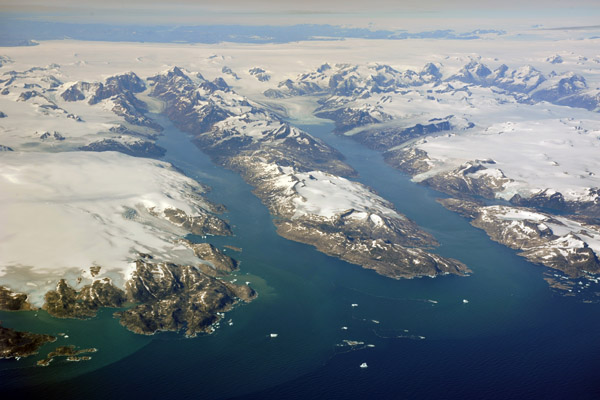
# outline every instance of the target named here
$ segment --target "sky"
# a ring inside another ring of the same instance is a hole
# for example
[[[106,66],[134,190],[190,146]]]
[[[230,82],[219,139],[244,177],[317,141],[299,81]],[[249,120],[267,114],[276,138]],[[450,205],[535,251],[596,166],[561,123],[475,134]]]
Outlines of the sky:
[[[302,23],[326,23],[353,26],[367,26],[375,24],[380,28],[392,28],[397,20],[411,20],[417,27],[425,21],[484,19],[489,20],[511,20],[529,24],[541,19],[552,21],[550,25],[555,26],[575,24],[596,24],[600,15],[600,0],[530,0],[525,2],[521,0],[302,0],[178,0],[166,2],[162,0],[0,0],[0,10],[5,18],[13,16],[65,22],[87,22],[149,24],[255,24],[282,25]]]

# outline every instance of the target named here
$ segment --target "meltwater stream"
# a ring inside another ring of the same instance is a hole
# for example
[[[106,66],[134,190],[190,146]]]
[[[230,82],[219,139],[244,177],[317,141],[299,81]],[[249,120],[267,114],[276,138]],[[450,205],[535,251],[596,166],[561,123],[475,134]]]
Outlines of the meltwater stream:
[[[222,248],[225,244],[241,248],[242,252],[226,251],[242,262],[237,282],[248,282],[260,295],[253,303],[241,306],[226,315],[234,325],[222,324],[215,334],[188,339],[172,333],[140,338],[121,328],[108,312],[89,322],[111,326],[110,341],[102,330],[80,333],[82,346],[92,346],[98,341],[99,354],[114,354],[100,363],[95,356],[84,369],[63,361],[44,369],[32,367],[0,370],[0,385],[20,393],[44,394],[45,398],[201,398],[310,399],[489,398],[591,398],[600,396],[600,306],[554,295],[542,279],[542,268],[531,265],[506,248],[490,241],[483,232],[470,226],[464,219],[444,209],[435,200],[440,194],[410,182],[407,177],[384,164],[379,154],[364,148],[348,138],[333,136],[331,123],[302,127],[340,150],[360,175],[358,179],[395,204],[396,208],[434,235],[442,245],[433,251],[463,261],[474,271],[472,277],[447,277],[396,281],[316,252],[314,248],[278,237],[268,212],[237,174],[216,166],[162,115],[154,116],[166,131],[159,144],[167,149],[166,160],[213,189],[208,197],[229,209],[224,216],[233,225],[235,236],[202,238]],[[2,319],[25,327],[28,314],[0,313]],[[343,345],[345,339],[363,343],[353,346]],[[5,384],[10,377],[17,384]]]

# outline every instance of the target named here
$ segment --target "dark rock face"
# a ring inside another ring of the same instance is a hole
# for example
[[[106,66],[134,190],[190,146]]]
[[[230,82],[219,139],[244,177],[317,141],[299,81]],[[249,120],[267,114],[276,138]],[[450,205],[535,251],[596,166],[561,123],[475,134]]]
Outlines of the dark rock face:
[[[109,130],[109,132],[119,135],[115,138],[118,138],[123,135],[133,137],[137,137],[150,140],[155,140],[159,136],[159,132],[144,130],[133,130],[121,124],[111,127]]]
[[[116,95],[111,98],[114,104],[112,111],[116,114],[123,117],[129,124],[150,128],[158,131],[162,131],[162,127],[144,115],[147,111],[146,105],[135,97],[131,92],[125,92]]]
[[[130,72],[125,74],[117,75],[107,78],[104,83],[100,83],[96,88],[95,92],[90,99],[89,103],[93,105],[107,98],[125,93],[138,93],[144,91],[146,87],[143,81],[133,72]]]
[[[286,238],[315,246],[319,251],[365,268],[374,270],[380,274],[394,279],[444,275],[448,274],[467,275],[470,271],[465,265],[457,261],[426,252],[421,246],[429,247],[436,244],[435,239],[427,235],[407,220],[405,224],[398,221],[386,220],[386,224],[403,226],[369,226],[351,219],[346,215],[340,215],[338,219],[334,222],[314,220],[308,218],[292,221],[281,219],[275,221],[279,234]]]
[[[221,72],[225,74],[227,74],[233,77],[234,79],[238,80],[240,79],[236,73],[231,70],[232,69],[226,66],[223,66]]]
[[[271,77],[264,69],[257,67],[253,68],[252,68],[248,71],[250,75],[254,76],[258,80],[261,82],[265,82],[269,81]]]
[[[560,64],[564,62],[563,58],[559,55],[558,54],[547,58],[545,61],[550,63],[553,64]]]
[[[233,233],[229,225],[221,219],[215,216],[205,213],[198,216],[188,216],[184,211],[177,209],[164,209],[164,217],[172,223],[185,229],[186,231],[196,235],[204,235],[208,234],[215,235],[232,235]]]
[[[268,140],[262,143],[254,143],[247,139],[237,140],[238,136],[230,135],[234,138],[219,142],[218,137],[222,135],[229,136],[230,134],[219,129],[215,129],[207,134],[199,135],[195,141],[201,148],[215,160],[228,168],[240,173],[248,182],[250,178],[247,174],[248,169],[244,164],[248,158],[253,159],[261,158],[268,162],[283,166],[290,166],[300,171],[321,170],[337,175],[346,176],[356,176],[356,172],[349,166],[343,162],[343,156],[336,150],[327,145],[322,141],[294,128],[286,124],[279,128],[269,131],[264,135]],[[275,143],[267,141],[276,139]]]
[[[2,145],[0,145],[0,152],[5,151],[15,151],[10,147]]]
[[[408,147],[399,149],[386,151],[383,155],[386,163],[410,175],[415,175],[429,171],[431,168],[430,160],[427,153],[424,151],[415,147]]]
[[[19,96],[18,101],[26,101],[34,97],[39,97],[46,98],[42,94],[35,90],[30,90],[32,91],[26,91],[22,92]]]
[[[435,64],[431,63],[427,63],[423,68],[419,74],[422,79],[426,81],[437,81],[441,79],[442,78],[442,74],[439,69]]]
[[[582,201],[566,201],[562,193],[546,189],[534,194],[527,199],[517,194],[510,199],[511,203],[518,206],[531,207],[569,213],[589,217],[600,222],[600,188],[589,188],[587,198],[590,200]]]
[[[67,118],[72,119],[78,122],[83,122],[83,119],[79,116],[71,113],[67,115]]]
[[[53,133],[48,132],[44,132],[39,138],[41,139],[39,140],[44,140],[51,139],[59,141],[65,140],[65,137],[61,134],[58,132],[54,131]]]
[[[0,310],[7,311],[11,311],[30,310],[34,308],[28,303],[27,299],[27,295],[23,293],[16,293],[5,287],[0,286]]]
[[[570,73],[571,74],[565,74],[551,86],[547,88],[541,88],[535,91],[530,94],[531,98],[537,101],[546,101],[556,103],[560,103],[565,97],[570,96],[582,90],[587,88],[587,84],[585,80],[582,76]]]
[[[357,127],[384,122],[390,120],[392,116],[382,113],[374,113],[369,110],[359,110],[347,107],[329,111],[326,110],[315,112],[315,116],[333,120],[336,124],[336,133],[343,133],[348,131]]]
[[[481,63],[473,61],[466,65],[456,74],[452,76],[449,80],[458,80],[466,83],[473,84],[478,84],[485,81],[488,76],[492,74],[492,72],[488,67]]]
[[[134,332],[142,334],[152,334],[158,331],[178,331],[185,330],[186,336],[194,336],[199,333],[211,331],[211,325],[219,320],[217,313],[229,310],[240,300],[249,301],[255,297],[255,292],[248,286],[237,285],[208,276],[191,266],[182,266],[166,263],[152,263],[147,259],[141,259],[136,262],[136,269],[131,279],[126,286],[127,295],[133,301],[141,304],[122,312],[117,313],[121,324]]]
[[[188,244],[193,250],[196,256],[207,263],[199,265],[198,268],[207,275],[212,276],[226,275],[238,269],[238,262],[225,254],[220,250],[208,243],[193,244],[188,242]]]
[[[161,131],[162,127],[144,115],[147,111],[146,105],[136,98],[134,94],[144,91],[146,87],[145,83],[133,72],[117,75],[108,78],[103,82],[78,82],[72,85],[60,94],[65,101],[79,101],[89,98],[88,103],[93,105],[110,98],[114,105],[112,111],[116,114],[123,117],[128,123]]]
[[[286,97],[284,93],[280,90],[274,89],[271,88],[264,91],[263,93],[265,97],[275,99],[285,98]]]
[[[104,152],[105,151],[115,151],[137,157],[146,157],[157,158],[161,157],[166,153],[165,149],[149,141],[137,141],[130,143],[125,143],[112,139],[103,139],[103,140],[91,143],[85,146],[79,147],[79,150],[86,151]]]
[[[323,88],[312,82],[302,82],[296,83],[289,79],[278,84],[278,92],[283,96],[287,95],[292,96],[315,95],[323,92]],[[267,93],[264,94],[267,95]]]
[[[492,170],[488,168],[495,163],[491,160],[479,160],[466,163],[454,170],[438,174],[424,180],[423,183],[445,193],[462,198],[469,197],[481,197],[493,199],[496,193],[502,190],[506,184],[513,181],[508,178],[499,170]]]
[[[0,111],[0,118],[6,118],[7,116],[7,114],[3,113],[5,112]]]
[[[90,318],[95,316],[100,307],[111,307],[116,308],[122,306],[126,300],[124,292],[114,286],[108,278],[96,281],[89,285],[84,286],[80,291],[73,290],[63,278],[59,282],[56,289],[45,294],[45,303],[43,307],[47,312],[56,317],[63,318]]]
[[[600,90],[588,90],[590,91],[579,92],[569,95],[556,101],[557,104],[562,105],[579,108],[583,108],[592,111],[600,112]]]
[[[18,331],[0,326],[0,359],[5,358],[9,358],[24,357],[36,354],[40,347],[47,343],[56,341],[56,337],[48,335]]]
[[[61,92],[61,97],[66,101],[72,102],[84,100],[86,97],[86,93],[92,91],[97,91],[101,85],[100,83],[78,82],[68,87],[62,94]]]
[[[447,117],[446,119],[438,122],[434,122],[427,124],[417,124],[413,126],[400,128],[399,127],[366,129],[352,136],[351,137],[369,148],[383,152],[394,147],[421,136],[437,132],[446,131],[453,129],[449,120],[452,117]]]
[[[193,128],[198,130],[198,132],[205,132],[211,129],[214,124],[227,118],[233,114],[213,104],[209,104],[202,107],[197,111],[199,120]]]
[[[10,57],[4,55],[0,55],[0,67],[10,64],[14,62]]]

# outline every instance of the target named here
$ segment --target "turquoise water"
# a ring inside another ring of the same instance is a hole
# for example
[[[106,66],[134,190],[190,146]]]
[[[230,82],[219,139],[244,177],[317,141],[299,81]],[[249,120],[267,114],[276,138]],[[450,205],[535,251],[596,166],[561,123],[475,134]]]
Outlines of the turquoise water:
[[[369,185],[437,238],[441,245],[433,251],[465,262],[473,271],[473,276],[395,281],[321,254],[308,246],[277,237],[269,214],[238,175],[216,166],[162,116],[155,117],[167,129],[159,144],[168,149],[165,159],[214,189],[207,197],[228,207],[225,217],[233,225],[235,237],[211,237],[207,240],[218,246],[231,245],[242,248],[242,252],[226,251],[242,262],[238,282],[249,281],[260,295],[255,301],[227,313],[234,325],[224,325],[214,334],[187,340],[176,334],[161,334],[150,337],[136,336],[121,328],[109,309],[91,321],[56,320],[43,313],[0,313],[0,319],[9,327],[50,333],[67,332],[70,339],[58,339],[78,346],[99,348],[91,361],[74,364],[58,360],[48,368],[32,367],[36,360],[0,361],[0,386],[4,392],[43,394],[47,398],[167,397],[188,398],[387,398],[592,398],[600,396],[600,340],[599,305],[554,295],[542,279],[543,268],[528,264],[513,251],[490,241],[485,234],[434,201],[440,194],[410,182],[407,177],[385,165],[380,155],[361,147],[350,139],[331,135],[332,124],[302,127],[340,150],[360,175],[359,180]],[[338,346],[345,338],[376,346],[352,350],[346,346]],[[368,369],[358,368],[363,361],[368,363]],[[278,333],[278,338],[269,338],[269,333]]]

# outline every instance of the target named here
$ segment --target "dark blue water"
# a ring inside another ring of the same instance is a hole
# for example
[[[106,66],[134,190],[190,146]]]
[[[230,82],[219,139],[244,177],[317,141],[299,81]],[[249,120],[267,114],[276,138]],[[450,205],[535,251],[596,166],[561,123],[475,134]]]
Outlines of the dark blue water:
[[[413,183],[405,176],[385,165],[379,154],[369,151],[347,138],[332,136],[330,124],[303,127],[338,148],[360,175],[359,180],[371,186],[438,239],[441,244],[435,252],[464,261],[474,272],[468,278],[452,277],[395,281],[316,252],[312,247],[277,237],[269,214],[238,175],[215,166],[163,117],[156,117],[166,129],[160,144],[168,149],[166,158],[191,176],[214,188],[208,197],[227,206],[228,212],[224,215],[234,227],[235,237],[207,239],[216,246],[232,245],[243,249],[241,253],[226,250],[243,263],[237,281],[249,281],[259,294],[258,299],[227,314],[234,326],[223,325],[215,334],[187,340],[176,334],[161,334],[150,337],[136,336],[121,328],[108,310],[92,321],[64,321],[50,318],[43,313],[0,313],[6,326],[51,333],[67,331],[74,344],[99,348],[90,362],[76,364],[59,361],[47,368],[32,367],[36,360],[0,361],[0,387],[4,393],[34,394],[48,398],[120,398],[127,397],[296,399],[433,398],[598,398],[600,394],[600,306],[554,295],[542,279],[543,268],[530,265],[512,251],[489,240],[484,233],[434,202],[439,194]],[[353,349],[339,345],[345,338],[376,346]],[[278,338],[268,338],[269,333],[278,333]],[[365,361],[368,369],[358,368]]]

